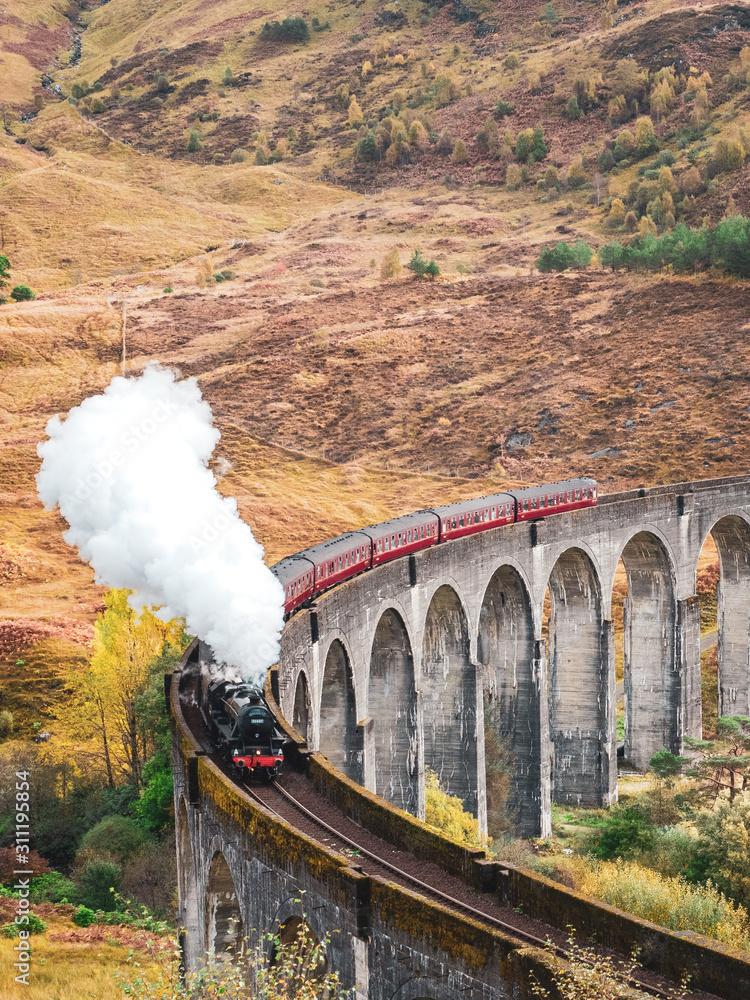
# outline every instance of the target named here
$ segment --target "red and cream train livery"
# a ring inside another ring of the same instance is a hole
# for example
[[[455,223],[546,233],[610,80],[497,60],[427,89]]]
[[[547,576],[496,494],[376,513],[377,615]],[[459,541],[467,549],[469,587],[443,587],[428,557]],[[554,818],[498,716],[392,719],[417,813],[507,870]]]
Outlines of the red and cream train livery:
[[[375,566],[436,544],[493,528],[595,505],[597,501],[597,482],[589,478],[581,478],[487,496],[412,513],[393,520],[345,534],[281,560],[272,568],[285,590],[285,611],[287,615],[326,589]]]

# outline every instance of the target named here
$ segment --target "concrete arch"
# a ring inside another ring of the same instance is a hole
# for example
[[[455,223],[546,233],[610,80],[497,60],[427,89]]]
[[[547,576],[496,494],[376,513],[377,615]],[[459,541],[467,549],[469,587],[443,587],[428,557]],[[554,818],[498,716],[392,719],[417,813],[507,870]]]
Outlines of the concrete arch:
[[[207,952],[212,955],[217,962],[230,961],[244,952],[245,933],[236,886],[229,867],[223,853],[216,851],[213,856],[210,867],[205,896],[205,939]]]
[[[193,939],[201,932],[195,860],[193,853],[190,824],[187,806],[184,796],[180,796],[177,812],[176,828],[178,891],[182,909],[181,920],[185,932]]]
[[[739,513],[732,513],[717,520],[710,529],[719,554],[720,572],[717,624],[718,628],[719,692],[719,715],[750,715],[750,525],[746,516]],[[697,579],[697,559],[694,571]]]
[[[479,811],[478,762],[478,717],[477,670],[470,657],[470,640],[467,615],[456,589],[443,584],[433,593],[425,619],[422,647],[420,687],[424,736],[424,765],[436,773],[442,787],[462,800],[466,809],[477,816]]]
[[[613,640],[611,622],[605,625],[602,613],[602,588],[597,568],[588,554],[579,547],[572,547],[561,553],[550,573],[551,616],[549,622],[549,682],[550,732],[553,749],[553,797],[560,802],[593,806],[610,804],[616,797],[616,727]]]
[[[363,749],[362,728],[357,725],[358,719],[355,688],[350,658],[344,645],[339,638],[334,638],[329,647],[325,660],[320,702],[320,726],[319,749],[335,766],[353,780],[361,783],[363,779]]]
[[[366,735],[366,786],[410,813],[417,814],[419,809],[417,706],[412,645],[403,619],[393,608],[387,608],[380,616],[372,641],[368,689],[368,717],[364,723]]]
[[[677,625],[676,578],[674,558],[664,536],[650,530],[640,530],[632,535],[622,547],[621,557],[627,576],[628,590],[624,605],[625,756],[637,767],[645,770],[651,757],[664,747],[674,753],[681,753],[681,725],[682,685],[676,629]]]
[[[311,706],[310,689],[306,671],[302,668],[297,675],[293,707],[292,724],[295,729],[305,740],[310,741],[311,733]]]
[[[550,586],[550,578],[561,559],[574,549],[584,556],[591,568],[594,577],[599,583],[599,590],[602,603],[602,615],[605,620],[610,613],[604,602],[606,596],[601,582],[606,578],[595,550],[583,539],[578,536],[572,544],[559,543],[550,546],[545,559],[545,568],[548,575],[540,594],[538,591],[532,591],[533,596],[539,600],[534,600],[532,608],[535,618],[536,636],[541,640],[543,632],[543,604],[546,589]]]
[[[542,828],[542,788],[549,788],[549,775],[542,776],[542,741],[547,735],[546,679],[540,666],[528,587],[517,569],[509,565],[501,565],[495,572],[486,587],[480,613],[477,648],[483,676],[488,832],[494,836],[505,833],[509,821],[528,835],[539,836]]]

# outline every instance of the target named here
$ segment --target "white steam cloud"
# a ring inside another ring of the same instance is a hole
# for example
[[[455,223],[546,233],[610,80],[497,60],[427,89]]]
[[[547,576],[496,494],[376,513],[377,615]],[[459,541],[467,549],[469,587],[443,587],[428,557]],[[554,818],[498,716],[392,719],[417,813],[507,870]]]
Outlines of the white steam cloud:
[[[158,607],[162,620],[184,616],[189,633],[197,635],[213,648],[217,659],[236,669],[244,679],[257,684],[278,656],[284,597],[283,587],[263,562],[263,549],[238,514],[236,500],[220,496],[208,462],[220,437],[195,379],[177,380],[173,371],[151,366],[139,378],[114,378],[103,394],[89,398],[71,410],[64,422],[54,416],[45,428],[50,439],[37,447],[43,462],[37,478],[38,493],[48,510],[57,506],[70,527],[63,536],[95,570],[99,584],[133,590],[133,608]]]

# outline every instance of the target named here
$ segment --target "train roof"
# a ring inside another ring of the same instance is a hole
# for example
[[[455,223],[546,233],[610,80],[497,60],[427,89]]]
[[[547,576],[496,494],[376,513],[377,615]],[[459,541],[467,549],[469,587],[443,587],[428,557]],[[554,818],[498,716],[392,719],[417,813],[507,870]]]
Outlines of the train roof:
[[[362,532],[372,539],[377,539],[406,530],[411,527],[418,526],[434,521],[435,515],[432,510],[423,510],[363,528]]]
[[[509,493],[502,493],[498,494],[488,495],[447,505],[443,505],[432,508],[435,514],[441,518],[456,515],[510,502],[514,502],[514,497]]]
[[[297,554],[299,557],[303,557],[317,564],[335,556],[351,551],[355,547],[368,543],[372,540],[362,532],[355,531],[343,534],[333,539],[307,549]]]
[[[296,580],[306,572],[312,572],[314,567],[310,559],[306,558],[301,552],[293,555],[286,557],[278,562],[272,567],[272,571],[283,585],[290,583]]]
[[[586,476],[581,478],[573,479],[546,484],[538,486],[524,488],[517,490],[509,491],[510,495],[517,499],[524,499],[553,494],[581,488],[589,489],[590,487],[597,488],[597,481]]]

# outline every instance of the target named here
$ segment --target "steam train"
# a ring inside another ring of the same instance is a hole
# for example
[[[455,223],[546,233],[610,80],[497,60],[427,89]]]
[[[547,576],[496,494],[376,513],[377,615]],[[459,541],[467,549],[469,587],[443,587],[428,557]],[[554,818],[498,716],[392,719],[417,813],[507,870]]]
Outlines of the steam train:
[[[252,775],[260,775],[273,780],[280,774],[284,758],[283,753],[284,735],[276,726],[274,717],[267,706],[261,690],[251,685],[223,680],[213,680],[206,674],[201,675],[200,710],[208,727],[214,734],[221,749],[236,778],[243,779]]]
[[[281,560],[272,568],[285,590],[285,613],[287,617],[302,605],[330,587],[378,565],[439,543],[510,524],[593,506],[597,501],[597,482],[589,478],[580,478],[486,496],[424,510],[342,535]]]

